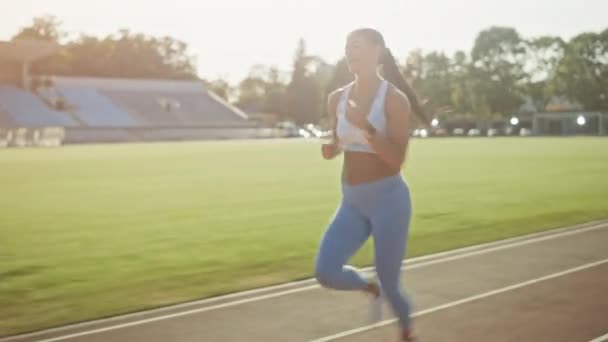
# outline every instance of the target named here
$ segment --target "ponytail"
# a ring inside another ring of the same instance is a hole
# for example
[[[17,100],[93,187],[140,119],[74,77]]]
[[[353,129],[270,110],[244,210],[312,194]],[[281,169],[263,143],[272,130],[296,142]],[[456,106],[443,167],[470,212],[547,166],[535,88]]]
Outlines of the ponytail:
[[[383,67],[383,75],[385,79],[394,85],[408,97],[412,110],[417,117],[423,122],[428,125],[430,125],[429,119],[426,116],[424,111],[414,90],[404,78],[390,50],[386,48],[380,59],[380,63]]]

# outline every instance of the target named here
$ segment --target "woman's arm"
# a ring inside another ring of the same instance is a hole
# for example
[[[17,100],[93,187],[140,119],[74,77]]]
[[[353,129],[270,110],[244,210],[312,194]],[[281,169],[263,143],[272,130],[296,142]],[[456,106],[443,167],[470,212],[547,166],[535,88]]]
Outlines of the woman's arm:
[[[385,106],[387,118],[387,132],[386,137],[377,132],[373,133],[368,129],[366,135],[369,142],[380,158],[393,168],[400,168],[404,162],[409,141],[409,131],[410,103],[406,95],[397,89],[391,86]]]
[[[341,153],[339,142],[336,131],[337,123],[336,109],[341,95],[342,90],[340,89],[330,94],[328,98],[327,107],[327,111],[330,121],[330,123],[332,138],[331,142],[322,145],[322,154],[325,159],[332,159]]]

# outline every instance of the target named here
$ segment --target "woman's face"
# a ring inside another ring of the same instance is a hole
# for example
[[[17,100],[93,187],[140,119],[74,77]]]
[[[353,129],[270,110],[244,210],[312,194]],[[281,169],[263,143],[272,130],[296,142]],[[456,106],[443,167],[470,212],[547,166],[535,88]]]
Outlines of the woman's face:
[[[380,47],[371,43],[372,42],[361,34],[351,33],[347,38],[345,49],[345,55],[350,71],[356,74],[362,72],[366,72],[375,71],[377,67],[380,54]]]

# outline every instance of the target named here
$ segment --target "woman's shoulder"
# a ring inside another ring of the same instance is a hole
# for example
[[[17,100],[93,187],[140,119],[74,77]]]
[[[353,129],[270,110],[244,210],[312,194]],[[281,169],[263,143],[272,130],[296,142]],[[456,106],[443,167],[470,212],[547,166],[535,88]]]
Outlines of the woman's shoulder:
[[[342,87],[335,90],[328,95],[328,103],[329,107],[334,109],[336,108],[338,103],[342,97],[345,92],[351,87],[353,83],[349,83],[348,85]]]
[[[355,83],[353,82],[352,82],[348,84],[335,90],[329,94],[329,98],[343,96],[341,95]]]
[[[406,105],[408,108],[410,104],[408,96],[394,84],[388,81],[385,81],[389,84],[387,86],[386,99],[387,103],[398,104]]]
[[[386,111],[387,114],[392,115],[391,113],[398,113],[405,112],[409,113],[411,111],[411,107],[410,102],[408,96],[395,85],[387,81],[388,84],[385,99],[384,99]]]

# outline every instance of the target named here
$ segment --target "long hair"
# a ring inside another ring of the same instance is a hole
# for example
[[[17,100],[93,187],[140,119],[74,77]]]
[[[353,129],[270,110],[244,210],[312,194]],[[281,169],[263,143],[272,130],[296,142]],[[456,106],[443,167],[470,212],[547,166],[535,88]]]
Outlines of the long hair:
[[[408,97],[412,110],[416,116],[426,124],[430,124],[429,120],[425,114],[424,109],[421,104],[416,93],[409,83],[405,80],[397,64],[395,59],[390,50],[386,46],[385,41],[381,33],[375,29],[368,28],[364,28],[353,31],[351,34],[360,35],[373,44],[379,46],[383,51],[378,64],[382,65],[384,78],[395,86]]]

